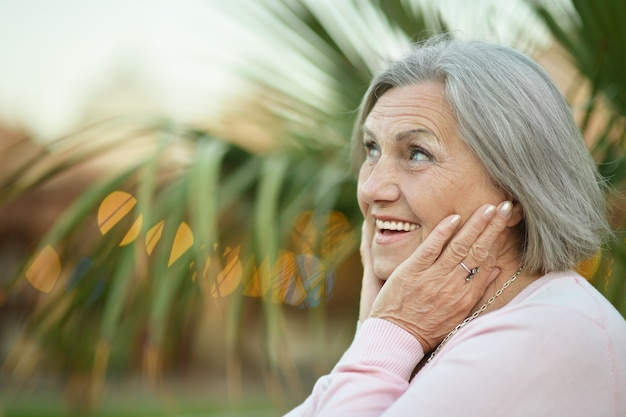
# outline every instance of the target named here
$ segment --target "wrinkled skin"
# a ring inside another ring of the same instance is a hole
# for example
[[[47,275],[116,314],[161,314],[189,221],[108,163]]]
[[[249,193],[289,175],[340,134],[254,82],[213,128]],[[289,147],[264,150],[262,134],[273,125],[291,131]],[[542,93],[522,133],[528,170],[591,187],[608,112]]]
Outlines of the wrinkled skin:
[[[454,115],[443,95],[443,85],[439,83],[426,83],[388,90],[377,102],[364,123],[364,146],[366,157],[359,174],[358,199],[364,218],[362,233],[361,252],[364,270],[361,294],[360,320],[376,317],[392,321],[414,335],[421,343],[425,352],[432,350],[446,334],[496,291],[519,267],[520,257],[514,233],[508,232],[522,220],[523,213],[520,207],[509,202],[510,197],[491,180],[481,163],[459,136]],[[462,260],[469,268],[480,267],[480,271],[468,284],[464,279],[468,273],[459,265]],[[519,288],[510,290],[510,296],[518,292]]]

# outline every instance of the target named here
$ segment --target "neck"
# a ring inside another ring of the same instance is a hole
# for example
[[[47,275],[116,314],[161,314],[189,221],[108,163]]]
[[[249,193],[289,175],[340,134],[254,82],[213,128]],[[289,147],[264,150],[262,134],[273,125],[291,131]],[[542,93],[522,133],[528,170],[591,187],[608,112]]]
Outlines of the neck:
[[[501,293],[488,307],[485,311],[492,311],[500,308],[507,304],[532,282],[538,277],[536,275],[532,275],[523,270]],[[471,313],[481,308],[489,299],[495,295],[497,291],[503,288],[506,284],[517,272],[521,265],[521,259],[516,256],[516,260],[497,266],[501,271],[497,278],[490,285],[483,296],[475,306]]]

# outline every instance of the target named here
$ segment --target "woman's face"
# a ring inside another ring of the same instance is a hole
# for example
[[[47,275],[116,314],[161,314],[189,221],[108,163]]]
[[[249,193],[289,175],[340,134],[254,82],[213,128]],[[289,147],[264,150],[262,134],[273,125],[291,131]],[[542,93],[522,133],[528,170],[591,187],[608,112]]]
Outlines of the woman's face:
[[[442,219],[451,214],[461,214],[463,223],[481,205],[490,203],[495,205],[506,199],[502,190],[495,186],[481,163],[460,138],[452,110],[444,97],[442,83],[433,82],[387,90],[379,99],[365,121],[363,142],[366,158],[361,167],[358,182],[358,203],[366,221],[374,224],[372,236],[364,237],[370,239],[375,274],[382,279],[387,279],[393,270],[410,255]]]

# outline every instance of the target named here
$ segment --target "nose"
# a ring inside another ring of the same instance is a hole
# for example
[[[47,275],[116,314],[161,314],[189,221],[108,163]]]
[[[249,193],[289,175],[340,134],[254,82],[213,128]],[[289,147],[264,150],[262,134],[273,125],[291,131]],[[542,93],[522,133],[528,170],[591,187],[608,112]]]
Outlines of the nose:
[[[366,162],[361,168],[359,175],[359,186],[358,191],[361,199],[368,204],[385,203],[397,201],[400,198],[401,192],[399,184],[397,168],[389,158],[381,157],[374,165],[370,165]]]

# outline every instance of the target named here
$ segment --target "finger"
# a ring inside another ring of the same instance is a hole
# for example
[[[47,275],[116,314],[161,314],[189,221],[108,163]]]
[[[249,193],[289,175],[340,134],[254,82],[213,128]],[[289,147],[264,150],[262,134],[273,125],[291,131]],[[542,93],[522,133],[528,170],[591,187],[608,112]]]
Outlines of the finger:
[[[460,216],[455,214],[444,218],[409,257],[417,269],[432,265],[440,256],[445,246],[449,241],[457,229],[460,223]]]
[[[359,310],[359,321],[363,322],[369,315],[375,299],[383,285],[384,281],[380,280],[375,274],[373,269],[371,251],[371,243],[374,231],[371,222],[364,221],[361,229],[362,233],[360,249],[363,268],[363,275],[361,287],[361,292]]]
[[[511,216],[512,208],[512,204],[507,201],[502,203],[497,207],[496,214],[470,248],[467,259],[472,259],[476,264],[488,266],[484,264],[489,261],[493,252],[494,246],[500,239],[507,227],[506,226]]]
[[[481,270],[491,270],[496,264],[498,257],[501,252],[502,248],[505,247],[509,232],[508,228],[503,229],[495,240],[488,252],[487,257],[481,261],[477,261],[481,266]]]
[[[461,229],[448,244],[444,251],[443,262],[451,269],[459,266],[459,270],[464,270],[459,265],[463,260],[473,261],[473,259],[467,259],[472,247],[479,237],[485,231],[496,214],[496,207],[490,204],[479,207]],[[469,264],[465,263],[469,268],[474,268],[475,264]],[[491,249],[491,244],[487,247]]]
[[[372,234],[373,234],[371,225],[368,221],[364,220],[362,224],[361,233],[361,240],[360,247],[361,257],[369,259],[369,254],[371,246]]]
[[[467,273],[466,281],[472,280],[476,274],[480,272],[483,277],[490,277],[491,272],[496,265],[497,255],[500,249],[504,246],[508,233],[508,229],[506,226],[510,218],[512,210],[512,204],[509,202],[504,202],[498,205],[495,215],[475,241],[470,247],[468,254],[465,258],[459,265]],[[484,285],[489,285],[490,281],[489,279],[482,280]],[[470,271],[466,270],[464,266],[469,266]]]

